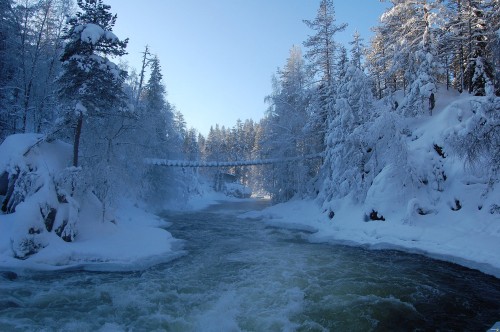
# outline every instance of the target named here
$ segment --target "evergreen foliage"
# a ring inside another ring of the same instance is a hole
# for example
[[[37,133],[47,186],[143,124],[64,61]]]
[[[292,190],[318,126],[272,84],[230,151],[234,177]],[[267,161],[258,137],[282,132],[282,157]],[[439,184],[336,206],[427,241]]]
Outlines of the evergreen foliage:
[[[84,117],[102,117],[106,114],[112,113],[118,108],[125,106],[125,95],[122,86],[127,73],[108,59],[109,56],[120,56],[124,54],[128,40],[121,41],[111,32],[117,18],[109,12],[110,6],[103,4],[102,0],[78,0],[79,12],[68,21],[68,27],[63,38],[67,41],[62,58],[64,71],[59,80],[61,87],[59,93],[62,101],[66,104],[68,109],[65,115],[68,119],[65,121],[76,121],[76,126],[74,138],[74,151],[73,162],[74,166],[78,166],[78,158],[80,138]]]

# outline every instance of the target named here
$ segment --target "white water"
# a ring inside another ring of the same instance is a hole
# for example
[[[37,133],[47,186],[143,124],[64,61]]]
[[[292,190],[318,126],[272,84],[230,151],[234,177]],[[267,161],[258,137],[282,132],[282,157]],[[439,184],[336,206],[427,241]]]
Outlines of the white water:
[[[374,251],[340,245],[312,244],[307,241],[308,233],[265,227],[261,222],[234,218],[240,212],[263,207],[263,202],[230,203],[201,212],[166,216],[173,223],[169,229],[176,238],[185,240],[186,255],[174,261],[156,266],[142,272],[126,273],[104,273],[77,271],[23,275],[10,281],[7,274],[0,278],[0,330],[127,331],[295,331],[327,331],[412,330],[419,327],[425,330],[486,330],[500,319],[500,280],[456,265],[391,250]]]

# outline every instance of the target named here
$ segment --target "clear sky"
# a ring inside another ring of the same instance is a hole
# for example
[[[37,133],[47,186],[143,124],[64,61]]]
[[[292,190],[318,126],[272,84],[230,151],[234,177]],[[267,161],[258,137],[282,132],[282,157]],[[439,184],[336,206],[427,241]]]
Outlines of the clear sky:
[[[271,92],[271,77],[278,67],[283,66],[292,45],[301,45],[311,32],[301,20],[314,19],[320,0],[108,0],[104,0],[118,16],[114,32],[120,38],[129,38],[128,53],[124,58],[132,68],[140,69],[141,53],[146,45],[150,45],[150,51],[159,57],[168,94],[167,99],[183,113],[189,127],[194,127],[206,136],[211,125],[233,126],[238,118],[260,120],[267,107],[263,98]],[[338,35],[337,42],[348,43],[357,28],[367,45],[371,36],[370,28],[378,23],[378,19],[387,5],[377,0],[339,0],[335,2],[337,23],[349,23],[348,27],[344,33]]]

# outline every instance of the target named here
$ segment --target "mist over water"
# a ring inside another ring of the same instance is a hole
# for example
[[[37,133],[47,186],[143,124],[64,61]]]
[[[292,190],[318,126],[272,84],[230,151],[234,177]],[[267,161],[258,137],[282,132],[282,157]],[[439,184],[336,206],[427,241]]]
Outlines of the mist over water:
[[[22,275],[17,278],[0,277],[0,330],[82,330],[118,331],[123,330],[152,331],[305,331],[436,330],[486,330],[500,319],[500,280],[470,269],[416,255],[390,250],[369,250],[341,245],[312,244],[307,241],[309,233],[266,227],[261,221],[240,219],[234,217],[243,212],[265,207],[266,201],[247,201],[239,203],[227,203],[199,212],[164,215],[172,224],[169,229],[173,236],[183,240],[187,254],[173,261],[138,272],[97,272],[75,271]]]

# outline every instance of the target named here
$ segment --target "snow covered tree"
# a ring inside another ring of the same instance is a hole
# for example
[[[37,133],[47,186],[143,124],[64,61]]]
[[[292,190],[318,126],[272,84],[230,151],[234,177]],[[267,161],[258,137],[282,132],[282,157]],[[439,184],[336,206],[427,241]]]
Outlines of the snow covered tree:
[[[371,41],[371,46],[367,53],[367,68],[373,83],[372,90],[379,100],[385,95],[388,87],[387,78],[388,80],[387,74],[390,61],[387,55],[388,50],[386,48],[384,35],[379,28],[374,28],[375,35]],[[395,86],[393,88],[394,91]]]
[[[475,0],[467,0],[469,37],[468,43],[469,55],[469,62],[465,72],[465,78],[469,88],[469,92],[474,95],[483,96],[487,94],[493,94],[493,69],[490,63],[487,55],[488,43],[494,33],[490,30],[486,21],[487,17],[483,1]]]
[[[179,110],[175,110],[173,113],[174,116],[173,121],[175,131],[179,137],[180,140],[183,141],[187,134],[187,124],[185,120],[184,115]]]
[[[0,118],[3,124],[2,129],[7,129],[11,132],[39,132],[47,130],[51,126],[56,115],[57,105],[55,96],[56,86],[54,82],[60,70],[59,58],[63,47],[60,37],[66,16],[70,12],[69,0],[18,1],[14,2],[2,0],[0,4],[1,25],[0,32],[0,81]]]
[[[106,5],[100,0],[78,0],[77,3],[80,9],[73,18],[69,19],[67,29],[63,37],[67,42],[61,59],[64,70],[59,80],[60,88],[59,94],[61,99],[67,106],[66,123],[75,122],[73,165],[78,167],[78,159],[80,140],[84,119],[93,119],[106,116],[115,110],[125,106],[125,95],[122,89],[122,84],[126,76],[126,72],[122,70],[109,59],[109,57],[124,55],[128,39],[121,41],[112,31],[117,17],[109,12],[110,6]]]
[[[489,40],[487,50],[491,57],[490,63],[494,71],[494,77],[495,92],[497,96],[500,96],[500,0],[488,0],[486,7],[487,9],[485,21],[488,22],[490,27],[489,32]]]
[[[273,79],[273,93],[265,99],[270,105],[267,114],[267,124],[264,130],[265,140],[261,142],[261,146],[265,149],[267,156],[273,158],[284,158],[310,154],[314,151],[309,143],[311,139],[308,132],[304,130],[304,124],[309,121],[308,107],[311,96],[306,88],[309,80],[306,74],[304,61],[299,47],[295,46],[290,51],[290,55],[283,69],[278,70],[278,76]],[[264,183],[275,201],[287,201],[296,194],[306,194],[306,183],[311,179],[311,174],[317,175],[310,168],[306,161],[298,163],[286,163],[274,165],[271,172],[267,174]]]
[[[356,30],[353,36],[353,40],[349,43],[351,46],[351,63],[359,69],[362,69],[362,60],[365,47],[363,40],[360,35],[358,31]]]
[[[344,78],[349,62],[349,60],[346,47],[342,46],[341,44],[338,48],[338,55],[337,60],[334,66],[334,72],[337,79],[337,80],[341,80]]]
[[[392,85],[392,92],[402,88],[405,92],[409,85],[413,83],[417,76],[421,59],[416,53],[422,51],[424,34],[430,35],[433,23],[434,12],[437,2],[432,0],[391,0],[392,5],[381,17],[381,25],[375,29],[376,33],[376,40],[379,45],[373,47],[373,51],[384,52],[375,56],[371,56],[372,60],[376,58],[381,59],[386,67],[385,74],[385,80],[388,85]]]
[[[61,74],[61,63],[59,60],[64,48],[64,43],[61,37],[64,30],[67,18],[73,10],[73,0],[46,0],[41,7],[43,15],[47,21],[43,30],[43,36],[40,40],[40,51],[41,55],[37,65],[34,83],[33,92],[31,112],[33,128],[33,131],[40,133],[49,131],[52,127],[58,114],[59,105],[57,97],[57,85],[56,78]]]
[[[314,20],[304,20],[304,23],[315,33],[308,37],[303,44],[307,49],[304,57],[309,61],[309,65],[312,75],[319,78],[319,82],[315,98],[315,102],[312,102],[310,111],[313,115],[310,120],[308,127],[311,133],[314,132],[318,134],[317,150],[324,150],[324,140],[326,129],[327,116],[329,112],[328,108],[331,103],[332,94],[334,93],[334,67],[337,44],[334,39],[335,34],[342,31],[346,28],[347,24],[336,25],[335,10],[333,0],[321,0],[316,16]]]
[[[431,33],[430,8],[426,3],[423,7],[425,28],[419,47],[415,53],[415,57],[412,61],[417,69],[410,83],[410,87],[408,95],[401,105],[402,110],[405,114],[413,116],[428,112],[431,116],[435,103],[435,94],[437,90],[437,78],[438,64],[436,60],[436,54],[435,45],[432,39]]]
[[[199,161],[200,159],[200,152],[198,142],[198,133],[195,128],[190,128],[187,132],[187,134],[184,140],[183,148],[183,152],[188,161]]]
[[[346,70],[346,74],[338,84],[335,103],[328,127],[327,146],[326,155],[323,167],[325,178],[321,194],[322,200],[329,200],[333,197],[344,197],[351,193],[356,200],[363,200],[371,178],[366,175],[372,172],[367,165],[371,151],[370,147],[365,136],[365,131],[369,122],[375,115],[373,108],[373,98],[370,81],[363,71],[352,63]]]
[[[440,48],[445,54],[449,54],[450,58],[447,68],[449,67],[451,78],[451,83],[454,88],[462,92],[466,90],[465,71],[467,64],[467,53],[466,48],[467,38],[466,33],[468,24],[465,18],[465,12],[463,8],[465,7],[465,0],[450,0],[444,2],[444,6],[442,9],[442,15],[445,21],[443,25],[440,28]]]
[[[314,75],[319,75],[322,82],[326,85],[331,85],[333,78],[333,69],[336,46],[334,39],[335,34],[342,31],[346,28],[347,24],[336,25],[335,13],[333,0],[321,0],[317,15],[313,21],[308,20],[304,20],[305,24],[314,31],[314,34],[308,37],[303,45],[308,49],[304,57],[309,60]]]
[[[171,104],[166,100],[166,90],[163,80],[160,62],[157,56],[153,56],[149,61],[150,71],[149,79],[144,86],[138,106],[140,113],[137,134],[140,138],[141,154],[142,158],[138,162],[145,158],[175,159],[190,158],[196,155],[196,151],[186,151],[185,143],[189,138],[185,129],[185,122],[183,128],[179,128],[176,119],[183,118],[182,113],[175,111]],[[160,208],[164,206],[165,202],[172,201],[179,199],[185,195],[189,182],[197,179],[194,169],[187,172],[177,169],[153,166],[146,166],[142,175],[142,197],[153,207]],[[183,130],[182,134],[179,130]]]
[[[499,60],[498,51],[495,53],[495,44],[498,39],[497,32],[499,28],[499,5],[497,0],[448,0],[443,2],[442,10],[443,22],[440,27],[440,48],[450,58],[445,64],[451,75],[452,86],[460,91],[467,91],[475,95],[485,95],[494,82],[496,64]]]
[[[20,66],[17,45],[15,37],[17,32],[17,28],[15,16],[13,15],[12,0],[0,0],[0,90],[0,141],[8,135],[16,131],[15,99],[19,90],[11,88],[15,85],[16,74],[17,68]]]
[[[147,144],[150,148],[150,153],[159,158],[165,157],[164,151],[166,146],[168,131],[168,126],[173,127],[173,116],[170,104],[165,99],[165,95],[166,91],[162,81],[163,77],[159,60],[156,56],[151,59],[151,70],[149,79],[145,88],[143,99],[144,106],[144,110],[141,115],[143,123],[144,136],[149,137]]]
[[[476,99],[471,102],[472,112],[458,125],[448,131],[446,138],[457,155],[464,158],[465,162],[465,166],[475,174],[481,174],[485,176],[489,184],[488,190],[492,188],[493,184],[500,182],[500,98],[489,95],[487,98]]]
[[[19,101],[21,124],[21,132],[34,131],[39,113],[38,105],[46,96],[39,96],[40,92],[47,92],[38,86],[46,83],[50,83],[54,79],[53,72],[49,70],[47,79],[43,79],[46,74],[44,69],[50,66],[49,63],[55,64],[54,58],[59,55],[62,46],[59,40],[59,34],[52,35],[55,23],[57,29],[62,27],[62,20],[56,16],[58,12],[62,14],[61,9],[56,7],[56,1],[42,1],[32,2],[26,1],[16,6],[15,11],[18,17],[19,35],[19,43],[21,50],[20,80],[19,85],[22,90],[22,96]],[[49,54],[45,53],[54,46],[56,47],[55,53]],[[28,128],[28,122],[32,122],[30,130]],[[62,2],[61,5],[67,7],[67,3]]]
[[[146,44],[144,52],[142,53],[143,57],[142,58],[141,69],[140,71],[136,89],[135,94],[135,105],[137,106],[141,97],[145,76],[145,72],[147,67],[150,63],[150,58],[148,57],[152,55],[149,51],[149,46],[147,45]]]

